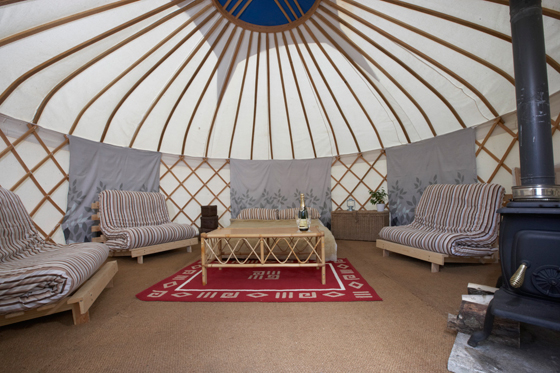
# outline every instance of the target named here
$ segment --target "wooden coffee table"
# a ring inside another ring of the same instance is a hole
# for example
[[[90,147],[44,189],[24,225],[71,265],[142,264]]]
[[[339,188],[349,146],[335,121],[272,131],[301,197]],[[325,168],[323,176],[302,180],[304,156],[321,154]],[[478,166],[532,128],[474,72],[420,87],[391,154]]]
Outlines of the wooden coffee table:
[[[322,284],[326,285],[325,248],[324,233],[312,226],[309,231],[303,232],[299,231],[297,227],[291,228],[225,228],[201,234],[201,251],[202,281],[203,285],[207,285],[207,268],[243,268],[286,267],[315,267],[322,270]],[[309,252],[303,253],[302,246]],[[241,256],[242,249],[248,250]],[[315,262],[310,262],[314,256]]]

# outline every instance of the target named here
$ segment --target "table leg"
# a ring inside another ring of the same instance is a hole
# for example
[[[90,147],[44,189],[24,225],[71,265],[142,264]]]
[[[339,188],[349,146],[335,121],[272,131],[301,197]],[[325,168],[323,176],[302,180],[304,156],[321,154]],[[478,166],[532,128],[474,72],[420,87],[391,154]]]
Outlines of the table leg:
[[[202,276],[202,284],[204,287],[207,283],[207,272],[206,265],[205,246],[205,238],[202,238],[201,243],[201,256]]]
[[[321,239],[321,255],[322,275],[322,285],[325,285],[326,283],[326,272],[325,255],[325,251],[324,232],[323,234],[320,239]]]
[[[260,244],[261,260],[260,259],[262,265],[264,262],[264,240],[261,236],[260,240]]]

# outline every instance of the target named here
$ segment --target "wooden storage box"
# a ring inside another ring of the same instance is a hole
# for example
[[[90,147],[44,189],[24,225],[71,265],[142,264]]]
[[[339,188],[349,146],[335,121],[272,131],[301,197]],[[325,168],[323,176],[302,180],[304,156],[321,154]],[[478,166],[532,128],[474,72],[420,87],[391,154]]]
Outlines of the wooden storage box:
[[[218,216],[206,217],[202,216],[201,219],[201,228],[216,229],[218,228]]]
[[[340,210],[331,212],[331,229],[333,234],[336,239],[368,241],[375,241],[379,236],[379,231],[385,226],[389,226],[389,211],[380,212],[374,211],[347,211]]]
[[[210,217],[217,216],[217,205],[208,205],[206,206],[201,206],[201,216],[204,217]]]
[[[216,229],[210,228],[200,228],[199,231],[199,238],[202,233],[208,233]]]

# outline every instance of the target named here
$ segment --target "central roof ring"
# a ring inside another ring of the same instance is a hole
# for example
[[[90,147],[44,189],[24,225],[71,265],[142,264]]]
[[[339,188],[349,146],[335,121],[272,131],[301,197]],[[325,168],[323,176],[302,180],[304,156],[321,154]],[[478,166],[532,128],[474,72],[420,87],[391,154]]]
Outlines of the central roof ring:
[[[315,12],[321,0],[212,0],[213,4],[225,18],[236,25],[248,30],[266,33],[274,33],[289,30],[300,25],[309,19]]]

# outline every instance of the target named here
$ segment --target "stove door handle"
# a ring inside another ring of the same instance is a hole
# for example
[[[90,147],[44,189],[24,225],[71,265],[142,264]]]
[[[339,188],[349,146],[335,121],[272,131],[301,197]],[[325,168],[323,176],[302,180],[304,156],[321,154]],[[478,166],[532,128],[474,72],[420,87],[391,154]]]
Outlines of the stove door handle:
[[[529,266],[529,264],[523,261],[517,270],[513,275],[510,280],[510,284],[513,288],[517,288],[521,287],[524,281],[526,271]]]

